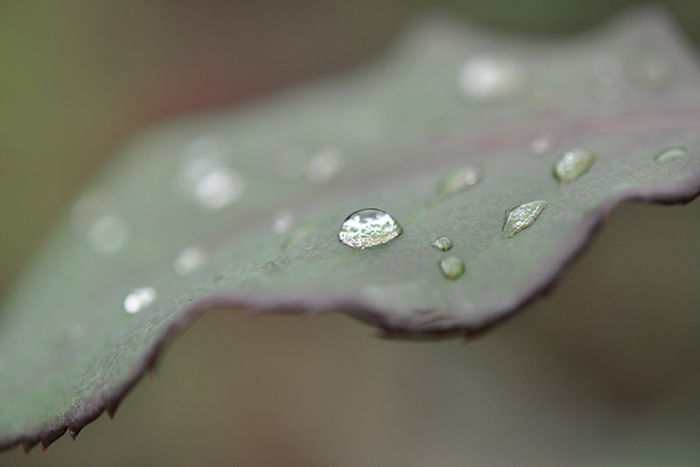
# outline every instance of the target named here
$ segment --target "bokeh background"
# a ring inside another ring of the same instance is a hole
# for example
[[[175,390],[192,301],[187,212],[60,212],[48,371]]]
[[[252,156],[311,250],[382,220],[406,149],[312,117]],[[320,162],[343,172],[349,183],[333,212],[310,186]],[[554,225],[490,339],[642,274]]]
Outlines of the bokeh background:
[[[387,342],[372,338],[373,329],[338,315],[312,320],[275,316],[245,322],[236,312],[210,312],[170,348],[155,379],[140,383],[111,422],[105,415],[82,432],[75,444],[66,436],[42,453],[39,449],[26,456],[19,450],[0,455],[0,466],[61,465],[413,466],[657,466],[700,466],[700,259],[700,206],[698,202],[685,207],[626,206],[616,211],[588,254],[567,273],[553,295],[469,346],[458,342],[424,343]],[[352,2],[313,0],[216,1],[212,0],[3,0],[0,4],[0,299],[11,287],[19,269],[91,175],[99,169],[118,142],[148,122],[214,108],[246,104],[302,80],[338,73],[384,53],[408,18],[425,9],[438,9],[491,28],[562,38],[596,26],[637,2],[621,0],[494,0],[486,1],[360,0]],[[691,41],[700,48],[700,3],[690,0],[664,2]]]

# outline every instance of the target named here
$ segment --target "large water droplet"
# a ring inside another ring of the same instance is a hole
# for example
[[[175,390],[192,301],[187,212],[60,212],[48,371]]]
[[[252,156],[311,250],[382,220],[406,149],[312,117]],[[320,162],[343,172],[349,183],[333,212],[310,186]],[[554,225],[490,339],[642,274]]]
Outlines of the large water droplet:
[[[448,251],[452,248],[454,244],[453,241],[448,237],[446,236],[442,236],[433,241],[431,245],[435,248],[442,251]]]
[[[135,314],[151,305],[157,297],[156,291],[150,287],[146,287],[142,288],[138,288],[131,291],[126,297],[123,304],[125,312],[132,314]]]
[[[459,83],[462,93],[471,99],[481,101],[494,101],[507,99],[516,95],[522,90],[524,83],[524,73],[520,64],[515,60],[505,57],[496,57],[482,56],[470,58],[462,67],[459,76]]]
[[[402,234],[403,230],[399,224],[391,215],[381,210],[369,208],[357,211],[349,215],[341,225],[339,236],[339,240],[343,243],[353,248],[363,249],[384,244],[388,242]]]
[[[565,152],[556,163],[554,169],[554,174],[561,184],[571,182],[587,172],[595,160],[595,154],[590,150],[578,148],[573,148]]]
[[[666,163],[671,160],[683,157],[687,154],[687,150],[682,147],[672,147],[663,151],[655,156],[655,161],[660,164]]]
[[[109,214],[101,217],[91,224],[87,232],[88,240],[91,246],[97,250],[104,253],[114,253],[120,250],[123,246],[128,235],[128,226],[121,218],[115,215]]]
[[[538,218],[548,204],[548,202],[543,200],[538,200],[520,205],[508,211],[506,217],[502,233],[504,237],[510,238],[521,231],[531,226]]]
[[[342,154],[337,148],[327,148],[317,154],[310,160],[307,171],[307,179],[313,183],[320,184],[327,182],[338,174],[342,168],[345,162]]]
[[[464,166],[450,171],[446,176],[442,178],[438,184],[438,194],[442,197],[449,197],[466,190],[474,185],[480,180],[481,172],[477,167],[471,166]]]
[[[464,262],[460,259],[453,256],[451,256],[444,259],[439,262],[439,266],[443,275],[449,279],[453,280],[458,278],[464,274],[465,268]]]
[[[173,269],[176,274],[184,276],[194,271],[200,267],[205,263],[207,255],[203,247],[199,246],[191,246],[181,251],[181,252],[175,260],[173,264]]]

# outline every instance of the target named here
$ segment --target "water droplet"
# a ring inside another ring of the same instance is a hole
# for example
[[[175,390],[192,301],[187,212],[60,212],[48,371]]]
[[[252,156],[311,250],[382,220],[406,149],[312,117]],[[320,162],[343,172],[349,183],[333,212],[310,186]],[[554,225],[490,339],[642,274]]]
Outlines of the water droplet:
[[[200,138],[189,145],[185,152],[187,157],[182,161],[178,181],[181,189],[187,194],[193,198],[196,203],[206,210],[218,210],[228,205],[237,199],[243,190],[244,186],[243,180],[239,173],[225,163],[222,157],[222,150],[219,144],[211,138]]]
[[[451,256],[444,259],[439,262],[439,266],[443,275],[449,279],[454,280],[462,276],[465,270],[464,262],[460,259],[453,256]]]
[[[273,222],[272,227],[273,232],[278,235],[284,234],[288,232],[292,229],[294,222],[294,218],[290,213],[286,212],[281,212]]]
[[[448,251],[454,246],[453,242],[449,237],[445,236],[442,236],[438,238],[431,244],[433,247],[442,251]]]
[[[151,305],[157,297],[156,291],[150,287],[146,287],[142,288],[138,288],[131,291],[126,297],[123,304],[125,312],[132,314],[135,314]]]
[[[542,200],[538,200],[520,205],[508,211],[506,217],[502,233],[504,237],[510,238],[521,231],[531,226],[538,218],[543,211],[547,206],[549,202]]]
[[[332,148],[327,148],[317,154],[310,160],[306,174],[308,180],[313,183],[320,184],[327,182],[338,174],[344,165],[344,158],[342,154],[338,149]]]
[[[173,264],[173,269],[176,274],[184,276],[192,272],[202,266],[206,260],[206,252],[202,246],[192,246],[182,250],[178,257],[175,260]]]
[[[567,183],[576,179],[585,173],[591,166],[595,159],[595,154],[590,150],[578,148],[574,148],[566,151],[555,164],[554,174],[561,184]]]
[[[242,179],[236,171],[227,167],[220,167],[208,173],[200,179],[196,186],[195,195],[202,207],[212,210],[216,210],[225,207],[237,199],[241,193],[243,188],[243,184]]]
[[[683,157],[687,154],[687,150],[682,147],[672,147],[665,150],[658,154],[654,158],[657,163],[662,164],[667,162],[673,159]]]
[[[497,57],[482,56],[469,59],[461,68],[459,78],[460,91],[469,98],[480,101],[494,101],[507,99],[516,95],[522,90],[524,82],[524,73],[520,64],[515,60],[505,57]]]
[[[530,143],[530,151],[534,154],[540,155],[548,152],[552,150],[556,144],[553,136],[549,135],[542,135]]]
[[[128,235],[128,226],[121,218],[115,215],[109,214],[101,217],[94,222],[89,227],[87,233],[88,240],[91,246],[98,251],[105,253],[114,253],[118,251],[123,247]]]
[[[444,177],[440,181],[438,184],[438,194],[442,197],[448,197],[464,191],[474,185],[480,180],[481,172],[477,167],[469,166],[463,166],[463,167],[452,170]]]
[[[363,249],[380,245],[385,244],[403,233],[403,229],[393,217],[384,211],[370,208],[357,211],[349,215],[342,224],[339,233],[339,240],[343,243],[353,248]]]

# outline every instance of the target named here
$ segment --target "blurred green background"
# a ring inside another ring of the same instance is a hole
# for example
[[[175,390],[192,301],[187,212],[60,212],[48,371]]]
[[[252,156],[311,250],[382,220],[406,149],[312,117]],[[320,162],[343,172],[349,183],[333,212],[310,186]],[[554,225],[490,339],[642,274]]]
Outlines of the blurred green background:
[[[282,317],[245,321],[233,312],[209,313],[174,345],[164,360],[158,379],[141,383],[110,422],[105,416],[84,430],[75,444],[66,436],[45,452],[0,454],[0,465],[184,465],[298,466],[412,465],[539,466],[700,465],[700,342],[699,244],[700,208],[697,202],[685,208],[627,206],[617,211],[589,254],[567,274],[553,296],[487,336],[467,346],[454,342],[431,344],[387,342],[369,338],[372,329],[338,315],[309,321]],[[403,1],[399,0],[320,1],[106,0],[5,0],[0,3],[0,297],[10,289],[20,267],[87,180],[99,168],[119,141],[137,128],[162,118],[253,101],[266,93],[321,74],[338,73],[378,54],[390,45],[406,19],[421,10],[439,8],[483,25],[509,31],[561,37],[596,26],[636,1],[588,0]],[[664,2],[690,39],[700,47],[700,3],[688,0]]]

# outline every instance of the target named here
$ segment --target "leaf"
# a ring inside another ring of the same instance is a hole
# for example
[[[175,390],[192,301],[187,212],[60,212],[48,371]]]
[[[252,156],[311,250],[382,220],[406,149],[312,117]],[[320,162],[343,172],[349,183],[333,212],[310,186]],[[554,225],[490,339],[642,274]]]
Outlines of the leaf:
[[[134,137],[75,205],[70,217],[38,254],[4,307],[0,322],[0,448],[46,446],[69,430],[73,436],[105,410],[112,414],[123,397],[155,362],[165,345],[207,309],[236,308],[252,316],[268,313],[317,313],[341,311],[381,328],[386,337],[423,337],[477,334],[521,308],[546,290],[589,241],[594,231],[617,204],[626,200],[665,203],[687,203],[700,192],[700,77],[696,62],[660,11],[635,12],[605,29],[562,44],[495,36],[438,19],[415,25],[391,57],[363,71],[289,91],[248,108],[171,122]],[[368,218],[382,235],[378,245],[353,248],[339,241],[340,226],[349,215],[363,208],[376,209]]]

